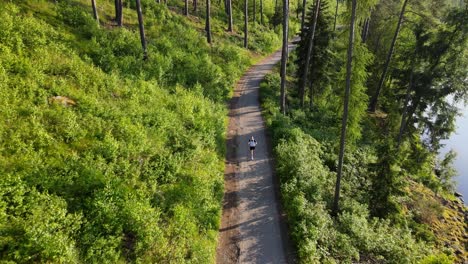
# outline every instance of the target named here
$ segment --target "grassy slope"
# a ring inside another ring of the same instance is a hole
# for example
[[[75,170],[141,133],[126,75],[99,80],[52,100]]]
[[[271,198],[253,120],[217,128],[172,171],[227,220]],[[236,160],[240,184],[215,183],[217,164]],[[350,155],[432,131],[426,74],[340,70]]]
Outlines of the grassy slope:
[[[7,261],[112,263],[128,261],[174,263],[188,262],[197,263],[213,262],[222,197],[224,159],[225,103],[235,82],[257,54],[238,47],[242,40],[240,34],[223,32],[224,21],[213,17],[213,46],[206,45],[203,20],[195,17],[184,18],[151,1],[144,1],[145,24],[149,47],[149,60],[143,62],[134,9],[124,9],[124,30],[114,27],[112,1],[98,1],[101,28],[97,27],[91,16],[89,1],[71,1],[58,4],[39,1],[0,2],[0,52],[0,141],[0,259]],[[251,37],[252,50],[268,52],[278,48],[279,39],[273,31],[257,25]],[[213,16],[223,13],[215,4],[213,8]],[[237,10],[235,18],[241,15]]]

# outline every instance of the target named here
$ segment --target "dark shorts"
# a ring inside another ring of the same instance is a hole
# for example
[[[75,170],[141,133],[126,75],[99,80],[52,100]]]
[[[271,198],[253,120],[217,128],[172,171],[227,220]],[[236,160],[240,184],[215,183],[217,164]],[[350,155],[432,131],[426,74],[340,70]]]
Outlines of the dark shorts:
[[[250,146],[250,150],[255,150],[255,147],[253,146],[254,147]]]

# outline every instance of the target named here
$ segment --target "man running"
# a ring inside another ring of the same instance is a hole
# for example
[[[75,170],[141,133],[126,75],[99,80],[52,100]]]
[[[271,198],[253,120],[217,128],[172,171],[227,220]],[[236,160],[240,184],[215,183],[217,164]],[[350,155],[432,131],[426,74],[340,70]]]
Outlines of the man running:
[[[254,138],[253,135],[250,140],[249,138],[248,144],[250,148],[251,158],[252,161],[254,158],[254,151],[257,144],[257,142]]]

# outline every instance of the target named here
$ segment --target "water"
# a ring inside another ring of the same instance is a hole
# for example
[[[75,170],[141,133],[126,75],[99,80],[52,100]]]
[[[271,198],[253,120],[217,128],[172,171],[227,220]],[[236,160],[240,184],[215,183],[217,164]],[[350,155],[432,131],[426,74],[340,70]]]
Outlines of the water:
[[[445,146],[441,152],[444,154],[448,152],[451,148],[457,152],[457,157],[454,163],[454,167],[457,169],[458,175],[455,179],[457,183],[457,191],[462,194],[466,203],[468,203],[468,105],[462,108],[463,116],[458,117],[456,121],[456,133],[451,136],[451,138],[443,142]]]

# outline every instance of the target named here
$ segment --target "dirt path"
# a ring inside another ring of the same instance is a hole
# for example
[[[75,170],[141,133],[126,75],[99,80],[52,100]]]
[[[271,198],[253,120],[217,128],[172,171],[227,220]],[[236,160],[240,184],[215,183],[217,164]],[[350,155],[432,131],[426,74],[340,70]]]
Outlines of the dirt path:
[[[281,51],[279,51],[250,68],[237,85],[230,106],[227,148],[227,156],[225,176],[225,194],[223,208],[223,212],[217,251],[217,263],[221,264],[232,263],[293,263],[293,256],[282,218],[276,180],[273,175],[273,166],[266,131],[259,104],[259,86],[265,75],[271,71],[281,58]],[[248,139],[253,135],[258,143],[255,154],[255,160],[251,161],[249,152]],[[294,45],[289,45],[290,50]]]

